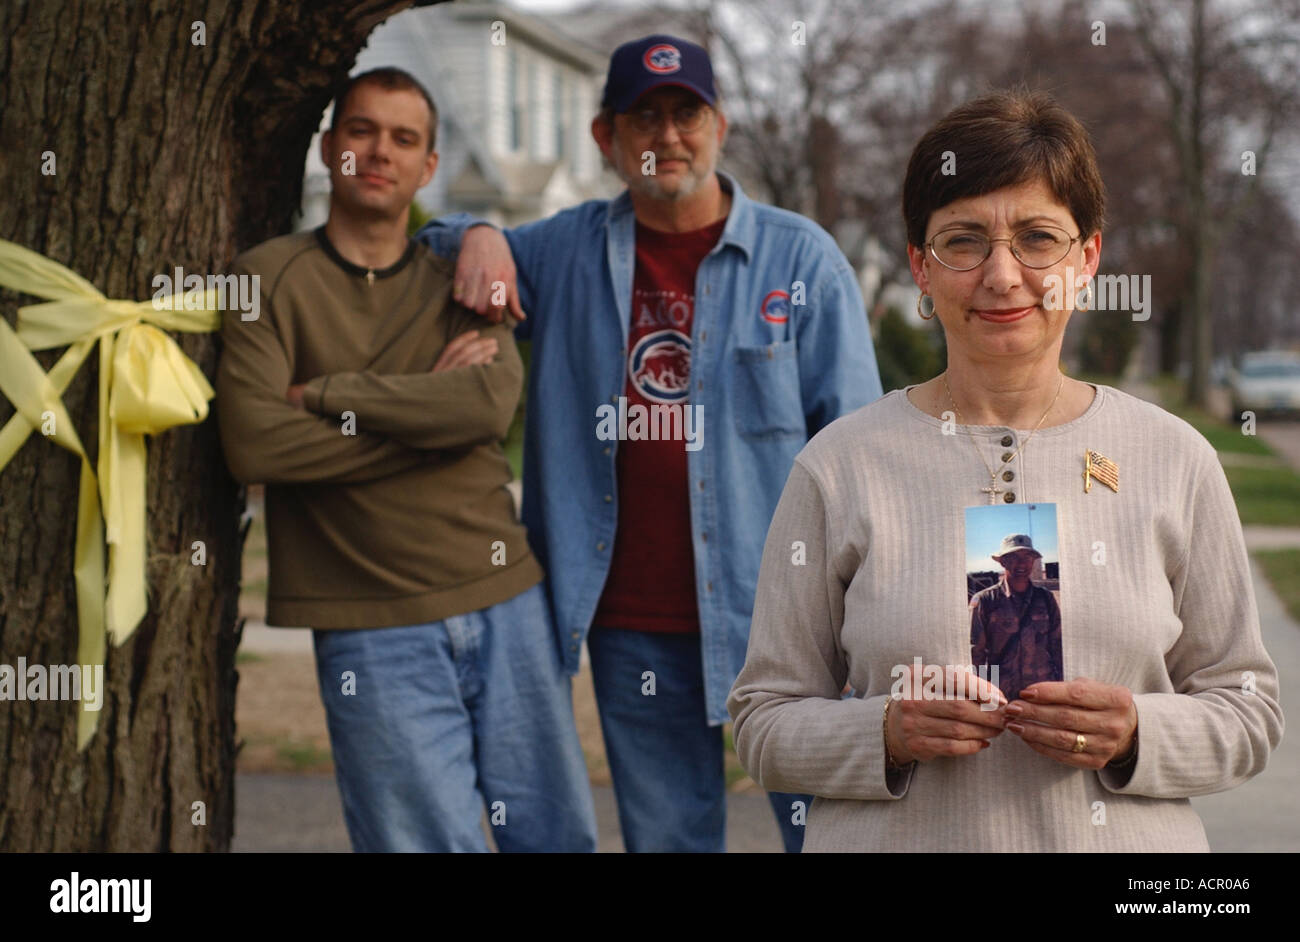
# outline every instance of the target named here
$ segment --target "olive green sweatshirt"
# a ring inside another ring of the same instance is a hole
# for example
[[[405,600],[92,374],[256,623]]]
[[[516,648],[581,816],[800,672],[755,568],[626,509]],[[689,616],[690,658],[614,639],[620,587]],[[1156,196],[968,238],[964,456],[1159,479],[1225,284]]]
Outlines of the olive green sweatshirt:
[[[501,447],[522,390],[523,372],[509,324],[492,325],[451,301],[452,269],[415,240],[389,269],[368,270],[342,259],[321,230],[274,238],[242,254],[234,262],[234,273],[260,277],[260,310],[253,321],[236,309],[225,313],[216,402],[226,460],[234,477],[244,483],[264,483],[269,550],[268,624],[333,629],[415,624],[490,607],[538,583],[542,577],[506,486],[512,476]],[[471,328],[498,339],[500,352],[490,364],[431,372],[448,341]],[[286,401],[288,386],[303,383],[305,411]]]

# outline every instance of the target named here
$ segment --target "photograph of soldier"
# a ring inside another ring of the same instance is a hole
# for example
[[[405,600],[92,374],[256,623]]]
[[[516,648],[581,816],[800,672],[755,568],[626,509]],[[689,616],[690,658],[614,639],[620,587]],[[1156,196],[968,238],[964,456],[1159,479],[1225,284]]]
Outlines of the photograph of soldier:
[[[972,663],[976,669],[989,664],[990,677],[1009,698],[1016,698],[1024,688],[1039,681],[1063,681],[1061,617],[1056,594],[1059,590],[1059,573],[1055,561],[1044,567],[1044,558],[1027,533],[1005,535],[997,552],[990,556],[1003,569],[990,586],[976,588],[994,573],[967,572],[970,619]],[[969,534],[971,514],[992,511],[1004,511],[1012,508],[980,507],[967,509]],[[1031,505],[1034,511],[1055,510],[1054,505]],[[996,681],[991,673],[993,665],[998,668]],[[1029,506],[1021,506],[1022,515]]]

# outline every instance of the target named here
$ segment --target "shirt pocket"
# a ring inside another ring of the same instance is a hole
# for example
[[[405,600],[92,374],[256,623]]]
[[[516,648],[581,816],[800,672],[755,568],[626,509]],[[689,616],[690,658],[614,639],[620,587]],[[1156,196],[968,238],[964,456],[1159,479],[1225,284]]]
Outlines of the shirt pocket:
[[[796,340],[788,340],[756,347],[737,347],[734,352],[735,383],[733,400],[737,427],[740,434],[748,438],[781,438],[807,435],[801,399]]]
[[[1052,628],[1051,617],[1049,612],[1045,610],[1035,610],[1030,617],[1030,626],[1035,634],[1042,636],[1046,636]]]

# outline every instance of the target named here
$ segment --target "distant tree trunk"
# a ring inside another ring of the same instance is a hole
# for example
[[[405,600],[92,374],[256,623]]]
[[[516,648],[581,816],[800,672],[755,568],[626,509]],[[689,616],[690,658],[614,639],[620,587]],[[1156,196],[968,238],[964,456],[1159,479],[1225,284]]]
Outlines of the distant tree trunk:
[[[1212,344],[1212,325],[1210,306],[1210,268],[1213,263],[1214,223],[1209,216],[1206,177],[1209,170],[1206,148],[1207,121],[1205,102],[1207,74],[1209,70],[1205,15],[1205,0],[1194,0],[1191,18],[1191,80],[1188,94],[1190,115],[1186,123],[1184,156],[1185,176],[1191,225],[1188,234],[1193,268],[1189,310],[1192,326],[1190,367],[1187,396],[1189,402],[1203,408],[1208,407],[1208,375]]]
[[[1186,399],[1203,408],[1209,405],[1211,363],[1216,349],[1212,303],[1215,272],[1225,237],[1250,210],[1260,191],[1261,172],[1253,167],[1266,168],[1278,128],[1293,126],[1300,96],[1283,63],[1296,61],[1294,31],[1286,28],[1294,21],[1294,4],[1281,0],[1262,0],[1249,6],[1194,0],[1187,4],[1153,0],[1128,0],[1136,27],[1134,35],[1168,96],[1168,136],[1175,152],[1185,213],[1177,231],[1189,265],[1188,282],[1177,319],[1162,327],[1162,368],[1170,369],[1175,352],[1190,365]],[[1248,142],[1252,169],[1234,166],[1237,155],[1224,159],[1225,141],[1241,137],[1241,129],[1249,128]],[[1243,183],[1226,188],[1227,178],[1244,177]]]
[[[324,108],[372,28],[413,0],[283,0],[273,3],[165,0],[125,4],[111,0],[9,0],[0,6],[0,135],[1,237],[40,252],[80,273],[110,297],[148,299],[152,277],[180,266],[188,273],[223,272],[237,251],[288,229],[300,195],[304,155]],[[23,702],[0,704],[0,849],[7,851],[203,851],[228,849],[233,831],[237,612],[242,495],[225,468],[213,417],[201,425],[171,430],[150,442],[148,475],[149,613],[126,645],[109,649],[98,732],[84,753],[75,751],[77,703]],[[0,663],[75,664],[77,627],[71,556],[75,531],[78,460],[35,434],[0,474]],[[91,356],[63,397],[88,449],[96,445],[96,356]],[[220,344],[214,335],[185,335],[178,343],[213,378]],[[19,299],[5,292],[0,309],[12,325]],[[191,565],[192,542],[206,543],[207,566]],[[53,152],[56,174],[41,175],[44,152]],[[206,825],[195,825],[195,802],[203,802]],[[47,369],[61,350],[37,355]],[[0,398],[0,424],[14,413]]]
[[[1182,292],[1176,302],[1166,306],[1160,323],[1159,372],[1170,374],[1175,373],[1184,359],[1182,339],[1184,319],[1182,315],[1182,305],[1188,296],[1188,292]]]
[[[829,231],[833,232],[843,213],[842,199],[837,183],[838,162],[841,148],[839,132],[835,125],[823,115],[814,115],[810,121],[809,147],[807,153],[811,172],[814,198],[814,214],[817,222]]]

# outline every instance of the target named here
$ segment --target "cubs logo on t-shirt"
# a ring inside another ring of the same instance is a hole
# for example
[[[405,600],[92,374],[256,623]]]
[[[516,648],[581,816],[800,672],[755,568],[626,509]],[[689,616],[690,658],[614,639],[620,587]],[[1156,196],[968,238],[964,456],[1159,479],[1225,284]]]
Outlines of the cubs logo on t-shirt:
[[[664,329],[647,334],[636,343],[629,356],[628,369],[631,383],[640,395],[651,402],[671,404],[686,400],[689,391],[690,369],[690,337],[678,330]]]
[[[659,44],[652,47],[645,52],[642,62],[649,71],[659,74],[669,74],[681,69],[681,53],[675,46],[668,44]]]
[[[779,289],[769,292],[763,299],[760,306],[760,315],[764,321],[773,324],[783,324],[788,321],[790,310],[790,296],[788,292]]]

